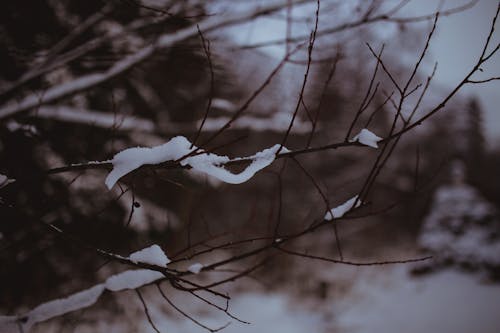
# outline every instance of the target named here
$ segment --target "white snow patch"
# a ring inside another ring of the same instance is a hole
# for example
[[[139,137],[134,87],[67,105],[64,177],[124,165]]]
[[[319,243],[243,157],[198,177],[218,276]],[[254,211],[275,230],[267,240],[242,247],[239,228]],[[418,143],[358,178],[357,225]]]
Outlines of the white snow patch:
[[[230,312],[243,320],[250,322],[250,325],[231,320],[230,325],[219,332],[230,333],[250,333],[261,332],[284,333],[326,332],[323,319],[321,313],[310,310],[299,301],[286,294],[256,292],[233,295],[230,304]],[[163,311],[156,311],[155,322],[159,329],[166,332],[187,333],[207,333],[206,329],[200,327],[188,320],[179,320],[167,314]],[[212,328],[219,327],[229,321],[223,311],[215,311],[207,310],[206,304],[200,304],[195,313],[200,321]],[[186,303],[181,297],[172,299],[177,305],[181,304],[185,307],[194,306],[190,303]],[[147,320],[143,320],[143,326],[141,331],[147,331],[151,329]]]
[[[213,154],[202,154],[187,158],[181,162],[181,165],[189,165],[194,169],[214,177],[224,182],[232,184],[240,184],[247,181],[255,175],[255,173],[268,166],[275,160],[276,154],[281,145],[277,144],[272,147],[245,158],[236,158],[231,160],[226,156],[220,156]],[[237,174],[234,174],[224,168],[222,165],[232,161],[237,161],[239,160],[250,160],[252,161],[244,170]],[[285,147],[282,151],[284,152],[288,151]]]
[[[100,284],[71,295],[65,298],[53,300],[42,304],[38,306],[23,316],[28,319],[24,326],[28,329],[36,323],[45,321],[52,318],[93,305],[98,299],[103,292],[105,288],[104,284]]]
[[[145,269],[138,270],[130,270],[114,275],[110,277],[106,280],[105,285],[106,289],[113,291],[119,291],[127,289],[135,289],[147,284],[149,284],[158,280],[164,278],[164,276],[161,272]]]
[[[200,263],[197,263],[193,264],[188,267],[188,271],[192,272],[192,273],[196,274],[200,273],[200,272],[204,266],[204,265]]]
[[[144,147],[129,148],[117,153],[111,161],[113,165],[113,169],[108,175],[105,181],[106,185],[110,190],[120,178],[132,171],[146,164],[159,164],[168,161],[178,159],[195,150],[195,147],[190,148],[191,144],[185,137],[177,136],[166,143],[152,148]]]
[[[361,201],[357,199],[359,198],[358,194],[342,204],[332,209],[328,212],[325,214],[324,219],[328,221],[330,221],[333,219],[339,218],[343,216],[352,209],[355,208],[359,207],[361,205]],[[356,201],[356,206],[355,204]]]
[[[479,282],[477,276],[466,274],[452,270],[447,270],[416,279],[409,277],[406,264],[388,267],[376,268],[349,269],[353,287],[346,297],[339,297],[332,307],[337,319],[333,331],[354,333],[377,332],[398,333],[402,332],[409,333],[431,332],[450,333],[466,333],[470,332],[493,333],[498,332],[499,323],[498,310],[500,306],[500,286],[492,284],[483,284]],[[337,270],[336,280],[340,274]]]
[[[16,181],[15,179],[11,179],[6,176],[7,175],[0,174],[0,188],[2,188],[10,184],[15,182]]]
[[[158,245],[154,244],[154,245],[136,252],[132,253],[129,257],[130,260],[136,263],[140,262],[163,267],[166,267],[170,260],[163,251]]]
[[[91,306],[95,303],[106,289],[112,291],[119,291],[127,289],[135,289],[165,277],[162,273],[151,270],[143,269],[141,270],[129,270],[109,277],[104,284],[99,284],[87,289],[73,294],[65,298],[57,299],[41,304],[30,311],[22,315],[12,316],[0,316],[0,332],[28,332],[34,324],[46,321],[52,318],[64,315],[64,314]]]
[[[184,166],[189,165],[194,170],[202,172],[230,184],[239,184],[245,182],[254,176],[257,172],[271,164],[274,160],[281,145],[276,144],[272,147],[245,158],[236,158],[232,160],[228,157],[209,153],[203,153],[185,158],[179,162]],[[126,149],[115,155],[111,161],[113,165],[113,169],[108,175],[105,182],[109,190],[120,178],[143,165],[150,164],[159,164],[168,161],[176,160],[198,149],[195,145],[191,148],[191,143],[183,136],[178,136],[173,138],[165,144],[151,148],[143,147],[139,147]],[[248,160],[252,162],[240,173],[234,174],[225,169],[223,165],[231,161],[237,161],[240,160]],[[287,149],[283,147],[282,151],[287,153]]]
[[[377,143],[383,139],[372,132],[365,128],[364,128],[355,136],[349,141],[352,142],[356,142],[356,141],[367,146],[373,147],[374,148],[378,148],[378,144]]]

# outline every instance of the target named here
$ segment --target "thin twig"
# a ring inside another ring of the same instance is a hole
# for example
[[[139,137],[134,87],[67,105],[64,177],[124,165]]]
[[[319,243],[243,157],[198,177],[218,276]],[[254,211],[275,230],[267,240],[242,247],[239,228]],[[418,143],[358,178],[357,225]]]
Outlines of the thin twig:
[[[214,73],[213,64],[212,64],[210,48],[210,41],[205,38],[203,34],[198,25],[197,26],[198,31],[201,41],[203,50],[206,56],[209,69],[210,73],[210,85],[209,96],[207,104],[202,121],[191,144],[190,148],[196,145],[196,143],[200,135],[207,118],[212,105],[212,100],[215,92]]]
[[[144,311],[146,315],[147,319],[151,326],[157,333],[161,333],[161,332],[156,326],[153,321],[149,312],[148,307],[139,289],[134,289],[134,290],[139,298],[143,306]]]
[[[222,326],[218,328],[211,328],[205,325],[194,318],[178,307],[168,298],[162,289],[160,285],[161,284],[156,284],[157,288],[161,295],[167,302],[173,308],[179,313],[194,323],[202,328],[207,330],[213,333],[213,332],[217,332],[227,327],[230,323],[231,322],[229,322]]]

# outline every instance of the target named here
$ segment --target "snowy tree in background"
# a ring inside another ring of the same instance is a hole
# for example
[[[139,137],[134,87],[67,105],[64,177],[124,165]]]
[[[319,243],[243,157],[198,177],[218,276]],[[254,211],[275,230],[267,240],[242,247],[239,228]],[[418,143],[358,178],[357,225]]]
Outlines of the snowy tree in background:
[[[413,269],[413,273],[420,273],[428,270],[451,265],[456,265],[468,269],[485,271],[495,278],[499,278],[500,260],[500,225],[497,212],[494,207],[483,198],[476,189],[465,182],[465,166],[461,160],[457,160],[452,163],[451,174],[451,182],[438,188],[435,194],[430,211],[425,219],[419,240],[420,247],[434,255],[433,261],[418,265]]]

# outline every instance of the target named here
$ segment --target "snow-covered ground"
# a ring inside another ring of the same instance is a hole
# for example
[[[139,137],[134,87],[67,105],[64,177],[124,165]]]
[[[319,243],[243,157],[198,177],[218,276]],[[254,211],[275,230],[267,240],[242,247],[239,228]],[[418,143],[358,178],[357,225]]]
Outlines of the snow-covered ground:
[[[252,293],[233,295],[231,311],[252,324],[246,325],[234,321],[222,332],[231,333],[264,332],[308,333],[313,332],[366,333],[371,332],[398,333],[426,332],[447,333],[467,333],[471,332],[496,333],[500,331],[500,285],[484,283],[480,276],[450,269],[418,278],[410,277],[407,264],[406,265],[366,268],[339,268],[339,279],[349,279],[353,283],[351,289],[343,295],[334,296],[311,306],[311,300],[292,297],[283,293]],[[184,333],[207,332],[188,321],[182,320],[173,321],[165,316],[163,321],[158,321],[158,328],[171,332]],[[216,327],[228,322],[223,313],[215,315],[199,316],[197,318]],[[145,321],[144,330],[150,329]]]
[[[325,324],[320,313],[315,313],[300,307],[300,303],[284,294],[246,293],[248,294],[235,295],[234,300],[231,304],[231,309],[232,313],[238,314],[240,319],[250,322],[250,324],[245,324],[231,319],[231,324],[221,331],[225,333],[250,333],[257,332],[290,333],[323,332]],[[173,319],[164,317],[162,321],[157,322],[159,329],[166,332],[187,333],[207,332],[207,330],[201,328],[190,321],[184,320],[171,321]],[[214,316],[197,316],[198,319],[214,328],[222,326],[228,322],[227,317],[220,312]],[[144,332],[149,332],[150,326],[146,321],[144,324]]]
[[[324,267],[332,278],[330,283],[337,288],[325,299],[319,300],[312,295],[305,297],[292,292],[236,291],[231,292],[230,313],[251,324],[241,323],[201,302],[197,302],[185,294],[165,288],[165,292],[175,304],[200,322],[212,328],[218,328],[231,322],[222,332],[229,333],[269,332],[278,333],[321,333],[325,332],[354,333],[374,332],[395,333],[427,332],[432,333],[467,333],[471,332],[496,333],[500,331],[500,285],[485,282],[482,276],[450,269],[416,278],[408,274],[409,265],[370,267]],[[144,313],[141,305],[132,291],[113,294],[121,304],[115,314],[105,314],[109,305],[98,303],[94,309],[73,314],[65,319],[61,318],[36,325],[33,332],[154,332]],[[158,295],[158,290],[152,286],[142,290],[152,319],[160,332],[187,333],[208,332],[174,311]],[[96,319],[96,312],[101,314]],[[86,319],[87,314],[91,320]]]
[[[337,320],[336,325],[340,332],[358,333],[365,332],[407,332],[436,332],[443,333],[480,332],[484,333],[500,331],[500,285],[482,283],[480,276],[465,273],[454,270],[446,270],[419,278],[412,278],[407,273],[407,267],[402,266],[381,269],[364,269],[356,270],[356,278],[352,289],[345,299],[333,304]]]

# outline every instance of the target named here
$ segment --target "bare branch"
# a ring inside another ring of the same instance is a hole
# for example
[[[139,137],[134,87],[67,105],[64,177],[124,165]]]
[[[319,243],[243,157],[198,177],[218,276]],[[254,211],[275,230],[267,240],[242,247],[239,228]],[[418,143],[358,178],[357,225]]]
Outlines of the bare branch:
[[[296,256],[312,259],[324,261],[337,264],[344,264],[352,266],[375,266],[382,265],[403,264],[422,261],[432,259],[432,256],[429,256],[412,259],[394,260],[379,261],[365,262],[361,262],[341,260],[333,259],[325,257],[307,254],[308,253],[297,252],[292,250],[286,249],[278,245],[277,249],[285,253]]]
[[[217,332],[227,327],[230,323],[231,322],[229,322],[222,326],[217,328],[211,328],[205,325],[194,318],[182,310],[178,307],[167,297],[165,293],[162,289],[160,285],[161,284],[156,284],[158,290],[160,294],[167,302],[173,308],[179,313],[183,316],[202,328],[207,330],[210,332]]]

